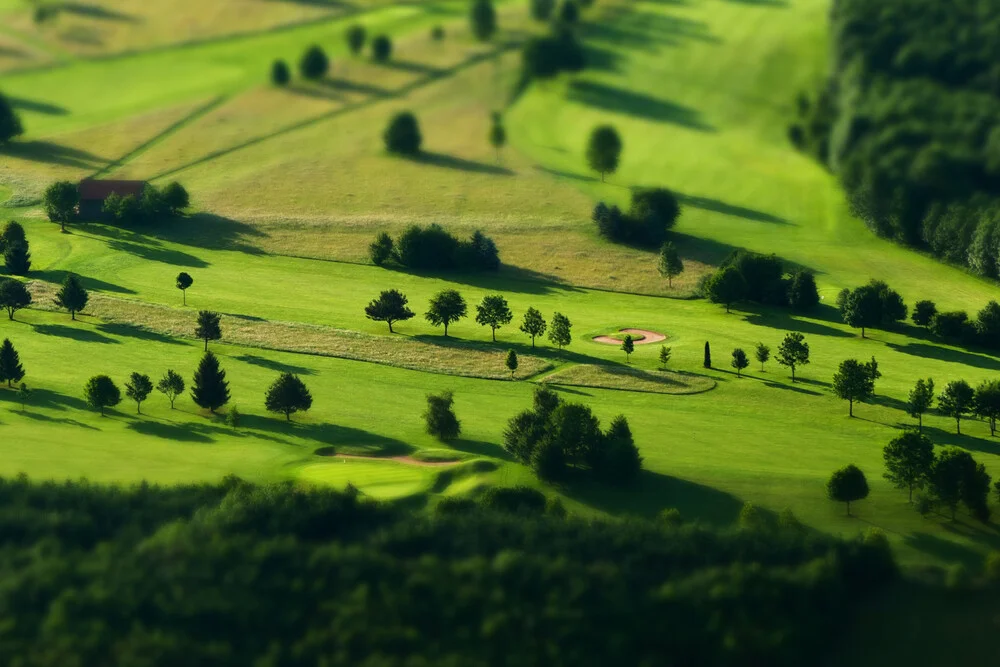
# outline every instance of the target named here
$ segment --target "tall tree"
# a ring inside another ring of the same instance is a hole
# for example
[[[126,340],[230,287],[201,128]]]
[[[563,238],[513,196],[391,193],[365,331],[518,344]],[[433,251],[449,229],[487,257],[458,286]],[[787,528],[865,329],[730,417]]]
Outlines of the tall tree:
[[[703,363],[703,367],[707,369],[713,368],[712,367],[711,350],[709,341],[706,341],[704,346]]]
[[[90,378],[85,386],[85,397],[89,406],[94,409],[99,409],[102,417],[105,416],[105,409],[109,407],[113,407],[117,405],[121,402],[121,393],[118,387],[108,375],[98,375]]]
[[[519,365],[518,357],[515,350],[511,349],[507,352],[505,363],[506,367],[510,371],[512,381],[514,376]]]
[[[66,181],[51,183],[46,189],[43,195],[43,207],[50,221],[60,223],[62,233],[66,231],[65,225],[74,219],[79,201],[79,191],[76,184]]]
[[[795,370],[797,366],[805,365],[809,363],[809,345],[804,341],[804,337],[801,333],[795,332],[789,332],[784,338],[778,348],[776,360],[779,364],[790,368],[793,382],[795,381]]]
[[[742,348],[735,348],[732,352],[731,366],[737,370],[738,377],[741,377],[742,370],[748,367],[750,363],[748,356]]]
[[[221,327],[221,314],[211,311],[199,311],[195,333],[196,337],[205,341],[204,351],[207,351],[209,341],[220,340],[222,336]]]
[[[668,278],[668,287],[672,289],[672,279],[681,274],[684,270],[684,265],[680,257],[674,244],[668,241],[663,244],[660,251],[658,263],[658,270],[660,274]]]
[[[9,274],[16,275],[25,276],[29,273],[31,265],[31,256],[27,240],[13,240],[4,242],[3,255],[6,269]]]
[[[525,333],[531,337],[532,347],[534,350],[536,337],[543,335],[547,326],[546,322],[541,313],[533,307],[529,307],[525,313],[521,324],[519,328],[521,332]]]
[[[23,134],[23,126],[17,113],[9,100],[4,95],[0,94],[0,146],[5,145],[13,139]]]
[[[312,396],[303,381],[297,376],[287,372],[281,374],[271,385],[268,389],[265,396],[265,407],[269,412],[282,413],[286,416],[287,421],[291,421],[291,415],[300,411],[308,411],[312,405]]]
[[[622,141],[615,128],[609,125],[603,125],[595,128],[591,134],[586,153],[588,164],[592,170],[600,173],[604,183],[606,173],[614,173],[618,167],[622,150]]]
[[[922,379],[918,379],[914,387],[909,394],[907,405],[907,413],[913,417],[918,418],[918,432],[922,432],[922,415],[930,409],[933,403],[934,397],[934,380],[929,377],[926,381]]]
[[[171,215],[176,216],[180,215],[184,209],[188,208],[190,204],[190,197],[188,191],[179,183],[174,181],[165,186],[161,194],[163,204]],[[147,192],[153,191],[147,188]]]
[[[793,309],[801,312],[810,310],[819,305],[820,298],[814,275],[810,270],[798,270],[793,273],[788,288],[788,305]]]
[[[705,284],[705,288],[710,301],[724,305],[728,314],[731,306],[744,298],[746,286],[744,279],[736,267],[732,266],[727,266],[713,273]]]
[[[833,473],[827,485],[828,497],[832,500],[846,503],[847,515],[851,517],[850,508],[851,502],[862,500],[869,495],[869,487],[864,474],[856,465],[851,464]]]
[[[560,350],[564,347],[569,345],[571,341],[571,333],[572,323],[566,316],[557,312],[553,314],[549,329],[548,340],[557,346]]]
[[[874,392],[874,382],[866,365],[861,363],[854,359],[843,360],[833,378],[833,390],[839,398],[849,401],[849,416],[853,417],[853,401],[862,401],[871,397]]]
[[[183,299],[183,305],[186,306],[186,290],[193,285],[193,279],[187,272],[180,272],[176,278],[176,287],[182,291]]]
[[[622,351],[626,352],[626,359],[627,363],[630,363],[630,356],[634,351],[635,347],[633,338],[630,334],[626,334],[622,342],[621,347]]]
[[[363,49],[367,38],[366,28],[360,24],[354,24],[348,28],[346,35],[346,39],[349,49],[354,56],[358,56]]]
[[[929,477],[934,460],[933,444],[926,436],[910,431],[906,431],[891,440],[882,451],[886,467],[884,477],[898,488],[907,488],[909,493],[909,502],[912,503],[914,489],[923,488]]]
[[[414,317],[414,313],[407,307],[408,301],[407,297],[398,290],[393,289],[382,291],[377,299],[373,299],[365,309],[366,317],[374,321],[382,321],[387,323],[390,333],[394,333],[393,323],[399,321],[405,321]]]
[[[473,0],[470,12],[470,21],[473,34],[479,41],[487,41],[491,39],[495,33],[497,28],[497,20],[496,13],[491,0]]]
[[[604,437],[603,449],[596,472],[598,476],[613,484],[620,485],[634,481],[640,473],[643,460],[636,445],[629,425],[624,415],[618,415],[612,421]]]
[[[671,357],[671,348],[665,345],[661,345],[659,353],[659,360],[661,364],[662,370],[667,370],[667,365]]]
[[[137,403],[137,414],[141,414],[141,403],[148,398],[153,389],[153,385],[149,376],[134,371],[125,385],[126,394],[129,398]]]
[[[981,418],[987,420],[991,432],[991,436],[995,436],[997,429],[997,421],[1000,416],[1000,380],[992,379],[994,380],[985,380],[977,386],[974,397],[973,412]]]
[[[57,293],[54,301],[61,308],[68,310],[71,314],[71,319],[75,320],[75,313],[83,311],[89,300],[89,293],[83,286],[78,276],[69,272],[65,277],[61,287]]]
[[[174,409],[175,399],[185,391],[185,383],[181,375],[169,368],[158,382],[156,389],[167,397],[170,403],[171,409]]]
[[[0,382],[7,381],[8,387],[12,387],[14,382],[20,382],[25,375],[25,372],[18,353],[9,339],[5,338],[0,346]]]
[[[434,326],[444,326],[444,335],[448,337],[448,328],[450,324],[465,317],[467,313],[467,305],[464,299],[457,290],[449,289],[438,292],[430,301],[428,310],[424,318]]]
[[[492,333],[492,338],[495,343],[496,340],[496,330],[502,326],[508,324],[512,319],[512,314],[507,301],[502,295],[486,295],[476,307],[477,312],[475,321],[482,326],[490,326]]]
[[[936,304],[932,301],[926,300],[915,302],[911,318],[914,323],[918,326],[927,327],[932,321],[937,312]]]
[[[938,396],[938,402],[939,410],[945,415],[956,419],[956,433],[961,434],[960,425],[962,417],[970,413],[974,406],[975,391],[965,380],[958,380],[949,382],[942,394]]]
[[[755,347],[755,358],[761,365],[761,372],[764,372],[765,368],[765,364],[770,358],[770,348],[761,342],[758,342]]]
[[[213,413],[228,402],[230,398],[229,384],[227,380],[225,371],[221,369],[218,359],[212,352],[206,350],[194,375],[191,395],[196,405]]]
[[[15,312],[32,304],[32,296],[23,283],[13,278],[0,279],[0,307],[4,308],[7,312],[10,320],[14,319]]]

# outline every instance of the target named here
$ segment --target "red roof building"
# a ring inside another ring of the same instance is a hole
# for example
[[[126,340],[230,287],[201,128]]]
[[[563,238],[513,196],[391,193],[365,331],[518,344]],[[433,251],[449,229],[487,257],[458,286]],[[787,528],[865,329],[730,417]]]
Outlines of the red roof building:
[[[104,215],[103,208],[105,201],[112,193],[122,197],[130,195],[141,197],[147,185],[146,181],[83,179],[78,186],[80,200],[79,209],[80,218],[85,221],[101,219]]]

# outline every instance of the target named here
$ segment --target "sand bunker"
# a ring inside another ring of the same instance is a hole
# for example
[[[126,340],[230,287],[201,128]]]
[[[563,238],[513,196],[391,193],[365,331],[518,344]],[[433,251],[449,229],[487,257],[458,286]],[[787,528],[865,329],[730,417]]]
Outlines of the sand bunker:
[[[620,335],[629,334],[633,336],[642,336],[641,339],[634,340],[634,344],[641,345],[660,342],[666,339],[665,335],[653,331],[631,328],[619,330]],[[607,335],[593,337],[593,341],[604,344],[621,345],[622,341],[620,339]]]

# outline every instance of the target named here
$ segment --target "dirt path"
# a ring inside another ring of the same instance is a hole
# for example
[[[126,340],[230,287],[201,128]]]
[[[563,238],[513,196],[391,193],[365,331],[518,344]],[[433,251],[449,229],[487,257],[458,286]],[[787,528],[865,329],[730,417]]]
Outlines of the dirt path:
[[[643,336],[642,340],[634,340],[634,345],[639,345],[650,344],[660,342],[666,339],[665,335],[655,332],[647,330],[629,328],[619,330],[619,334],[627,334]],[[605,344],[620,345],[622,341],[611,336],[604,335],[595,337],[591,340],[595,342]]]
[[[397,456],[371,456],[344,454],[333,453],[335,454],[326,454],[322,455],[332,458],[357,459],[375,461],[384,461],[389,460],[411,465],[427,467],[441,467],[455,465],[461,461],[423,461],[407,455]]]

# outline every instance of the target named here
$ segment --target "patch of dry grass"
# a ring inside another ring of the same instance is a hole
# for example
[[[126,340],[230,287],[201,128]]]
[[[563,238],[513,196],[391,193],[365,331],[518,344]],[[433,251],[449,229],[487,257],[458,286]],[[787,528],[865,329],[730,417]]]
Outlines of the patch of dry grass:
[[[648,371],[622,365],[603,365],[581,364],[557,372],[543,378],[542,382],[559,385],[576,386],[665,394],[692,394],[704,392],[715,388],[716,382],[710,378],[693,374],[668,371]]]

